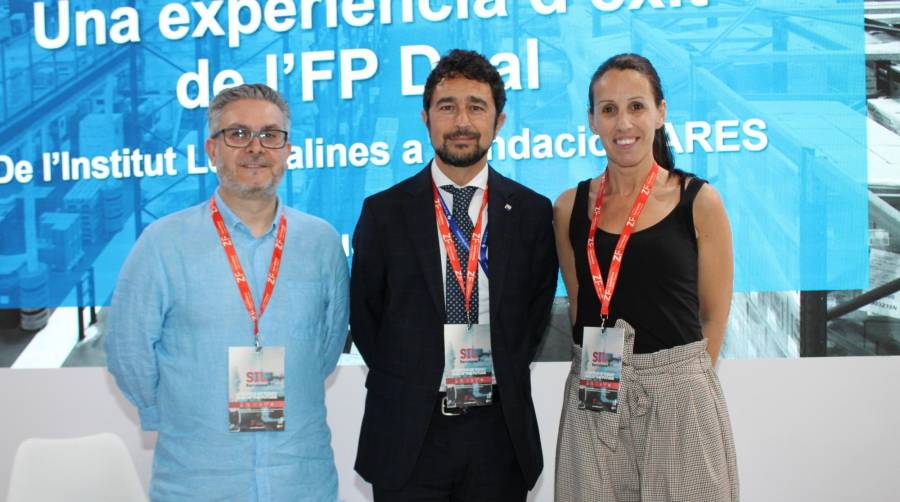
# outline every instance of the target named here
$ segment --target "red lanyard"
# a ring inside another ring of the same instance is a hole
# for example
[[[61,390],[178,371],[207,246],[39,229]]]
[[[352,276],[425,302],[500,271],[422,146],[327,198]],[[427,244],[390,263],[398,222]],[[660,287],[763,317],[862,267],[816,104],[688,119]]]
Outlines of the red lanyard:
[[[470,241],[466,275],[465,281],[462,274],[460,260],[450,230],[448,221],[442,207],[440,196],[437,186],[433,183],[433,189],[435,212],[441,238],[447,253],[448,258],[458,284],[464,295],[467,320],[471,319],[470,314],[470,303],[478,267],[481,243],[483,235],[482,228],[484,210],[488,201],[488,188],[485,188],[476,223]]]
[[[287,227],[285,215],[281,215],[278,227],[268,275],[258,315],[255,306],[244,272],[223,219],[217,207],[215,197],[210,198],[210,209],[212,218],[231,267],[244,304],[254,324],[253,331],[257,350],[261,348],[259,333],[259,319],[263,314],[272,295],[280,267]]]
[[[594,287],[597,295],[601,302],[601,314],[604,325],[609,312],[609,307],[618,276],[624,251],[636,223],[646,204],[659,169],[659,165],[654,162],[636,199],[616,245],[611,261],[608,273],[607,283],[605,287],[597,259],[594,240],[599,221],[601,210],[601,202],[608,178],[608,171],[604,172],[600,180],[596,201],[592,216],[587,242],[587,255]]]

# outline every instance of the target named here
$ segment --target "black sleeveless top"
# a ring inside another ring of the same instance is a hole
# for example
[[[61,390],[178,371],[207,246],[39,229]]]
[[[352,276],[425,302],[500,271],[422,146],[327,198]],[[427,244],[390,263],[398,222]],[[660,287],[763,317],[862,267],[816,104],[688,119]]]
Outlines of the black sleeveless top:
[[[680,198],[676,207],[658,223],[645,229],[633,232],[624,254],[606,325],[611,327],[620,317],[635,328],[634,353],[650,353],[701,340],[702,334],[699,315],[698,278],[698,253],[691,205],[705,180],[682,174]],[[590,179],[578,184],[568,234],[574,251],[576,274],[579,286],[577,302],[577,316],[573,332],[574,343],[581,345],[584,326],[601,326],[601,305],[594,288],[586,255],[587,239],[590,227],[589,210]],[[608,269],[619,235],[607,233],[598,227],[595,238],[595,248],[604,280],[608,277]]]

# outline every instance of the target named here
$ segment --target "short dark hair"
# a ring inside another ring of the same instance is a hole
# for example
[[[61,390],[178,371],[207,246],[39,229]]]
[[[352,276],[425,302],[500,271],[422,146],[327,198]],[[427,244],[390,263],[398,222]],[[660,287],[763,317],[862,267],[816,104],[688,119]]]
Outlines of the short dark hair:
[[[426,82],[423,97],[423,109],[428,113],[435,86],[444,79],[461,77],[480,82],[487,83],[490,87],[497,115],[502,112],[506,101],[506,96],[504,83],[498,71],[488,60],[485,56],[474,51],[453,49],[442,57],[430,74]]]
[[[660,106],[664,98],[660,77],[651,62],[642,55],[631,53],[625,53],[612,56],[599,66],[593,75],[589,87],[589,113],[593,115],[594,107],[593,87],[608,70],[633,70],[644,76],[650,85],[656,107]],[[660,166],[670,171],[675,169],[674,163],[668,141],[667,135],[664,127],[660,127],[655,133],[653,145],[654,158]]]

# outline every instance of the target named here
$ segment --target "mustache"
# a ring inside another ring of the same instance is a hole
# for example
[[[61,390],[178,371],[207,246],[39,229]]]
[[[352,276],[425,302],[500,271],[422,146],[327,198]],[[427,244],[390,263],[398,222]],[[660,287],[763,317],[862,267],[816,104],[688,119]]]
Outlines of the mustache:
[[[480,139],[481,135],[478,131],[474,130],[466,129],[458,129],[444,135],[444,140],[453,140],[465,138],[466,139]]]
[[[272,167],[272,162],[271,162],[263,157],[258,157],[254,156],[240,160],[237,164],[241,167],[246,167],[250,165],[256,165],[264,167]]]

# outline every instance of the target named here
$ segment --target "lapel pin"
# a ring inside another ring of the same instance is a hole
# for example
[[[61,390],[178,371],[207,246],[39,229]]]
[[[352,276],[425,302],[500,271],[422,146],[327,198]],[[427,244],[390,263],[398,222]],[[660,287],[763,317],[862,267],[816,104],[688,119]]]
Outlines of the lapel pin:
[[[505,204],[504,209],[507,211],[511,211],[512,207],[509,203]]]

